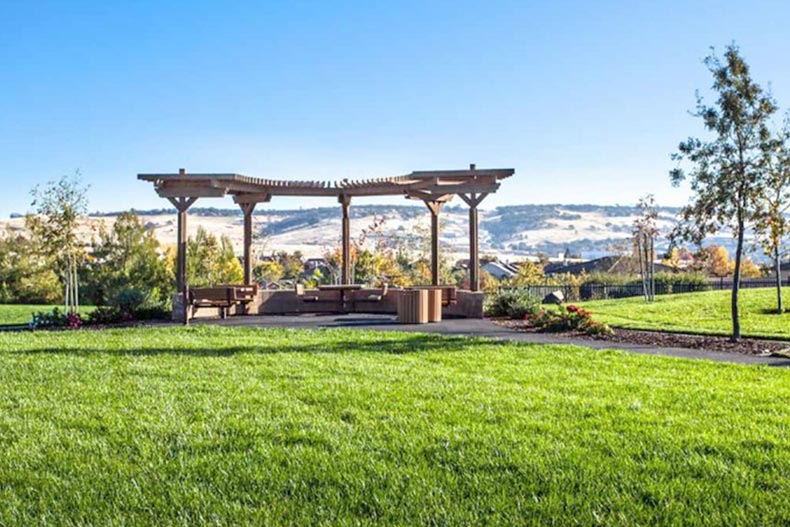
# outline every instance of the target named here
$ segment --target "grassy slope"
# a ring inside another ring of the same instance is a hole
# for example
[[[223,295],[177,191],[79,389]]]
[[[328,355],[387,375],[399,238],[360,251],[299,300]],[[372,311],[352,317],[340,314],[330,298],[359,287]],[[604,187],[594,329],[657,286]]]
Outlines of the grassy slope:
[[[30,321],[34,312],[45,311],[51,311],[54,307],[58,307],[63,312],[63,306],[48,305],[8,304],[0,304],[0,325],[25,324]],[[87,306],[80,308],[83,315],[90,312],[93,308],[92,306]]]
[[[641,297],[595,301],[580,304],[590,310],[596,320],[607,323],[614,327],[660,330],[725,335],[731,332],[730,291],[711,291],[707,292],[658,296],[654,303],[646,304]],[[779,315],[770,311],[776,308],[776,294],[773,288],[743,289],[740,294],[741,325],[743,334],[747,336],[781,338],[790,338],[790,312]],[[783,291],[783,298],[786,306],[790,301],[790,291]]]
[[[665,524],[712,525],[790,523],[790,449],[786,449],[790,424],[790,371],[593,351],[567,346],[529,346],[404,334],[331,331],[311,332],[196,327],[0,335],[0,525],[69,524],[95,525],[318,524],[427,524],[628,525]]]

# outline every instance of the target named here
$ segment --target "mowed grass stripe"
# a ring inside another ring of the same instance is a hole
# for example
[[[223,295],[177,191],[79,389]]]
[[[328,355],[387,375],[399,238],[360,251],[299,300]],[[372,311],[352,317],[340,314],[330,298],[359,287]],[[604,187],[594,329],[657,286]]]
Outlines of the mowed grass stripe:
[[[780,524],[790,520],[790,507],[783,498],[790,489],[789,412],[781,402],[790,395],[788,371],[587,350],[569,346],[533,346],[423,335],[348,331],[265,330],[194,327],[0,335],[0,525],[335,525],[412,524],[447,525],[523,524],[531,525]]]

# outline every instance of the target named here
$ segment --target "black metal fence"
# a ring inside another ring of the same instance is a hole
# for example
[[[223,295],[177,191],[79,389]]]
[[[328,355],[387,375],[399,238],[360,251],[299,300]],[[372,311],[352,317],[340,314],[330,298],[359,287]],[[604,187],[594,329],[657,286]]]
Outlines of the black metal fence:
[[[642,283],[611,284],[601,283],[585,283],[577,286],[567,285],[537,285],[517,287],[507,287],[502,289],[517,289],[526,290],[531,294],[542,298],[556,291],[560,291],[567,301],[579,301],[620,298],[643,296]],[[732,286],[732,280],[712,280],[706,283],[702,282],[655,282],[655,295],[678,294],[714,290],[730,290]],[[775,279],[743,279],[741,283],[741,289],[775,287]],[[790,278],[783,281],[783,285],[790,285]]]

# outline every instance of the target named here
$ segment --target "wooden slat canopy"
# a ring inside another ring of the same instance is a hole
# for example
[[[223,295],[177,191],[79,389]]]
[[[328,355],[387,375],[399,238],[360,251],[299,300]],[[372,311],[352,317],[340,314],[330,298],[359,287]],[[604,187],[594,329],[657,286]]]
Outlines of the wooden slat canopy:
[[[259,178],[233,173],[216,173],[188,174],[184,172],[167,174],[139,174],[137,179],[153,182],[159,195],[166,198],[181,197],[219,197],[231,194],[237,203],[267,202],[272,196],[337,197],[402,195],[418,199],[473,192],[480,193],[493,193],[498,189],[500,180],[513,175],[514,169],[477,169],[472,167],[468,170],[417,171],[407,175],[385,178],[358,180],[345,179],[333,182],[280,180]]]

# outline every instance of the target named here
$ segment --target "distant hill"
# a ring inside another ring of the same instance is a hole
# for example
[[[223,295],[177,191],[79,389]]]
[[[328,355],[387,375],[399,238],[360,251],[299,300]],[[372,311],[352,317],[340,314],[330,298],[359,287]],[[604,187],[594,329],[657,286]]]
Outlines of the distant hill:
[[[482,254],[495,254],[505,259],[514,259],[544,253],[553,256],[566,251],[590,258],[609,253],[613,245],[622,242],[630,237],[633,222],[638,213],[637,207],[616,205],[556,204],[546,205],[527,204],[480,211],[480,240]],[[254,214],[258,251],[299,250],[308,256],[319,255],[339,242],[340,232],[340,207],[326,207],[303,209],[277,210],[260,207]],[[357,237],[377,219],[382,221],[382,241],[407,238],[413,242],[428,231],[430,217],[426,207],[412,205],[359,205],[351,208],[352,237]],[[213,208],[195,207],[189,210],[189,227],[192,233],[199,225],[217,234],[230,236],[237,250],[241,252],[242,216],[238,208]],[[451,253],[461,256],[468,252],[468,208],[454,203],[442,211],[442,243]],[[175,209],[136,210],[163,243],[175,243]],[[669,232],[676,220],[679,208],[661,207],[659,221],[662,232]],[[97,212],[90,215],[96,220],[110,224],[118,212]],[[731,247],[732,239],[725,234],[710,241]],[[16,228],[21,228],[22,218],[5,220]],[[666,240],[659,240],[658,250],[666,249]]]

